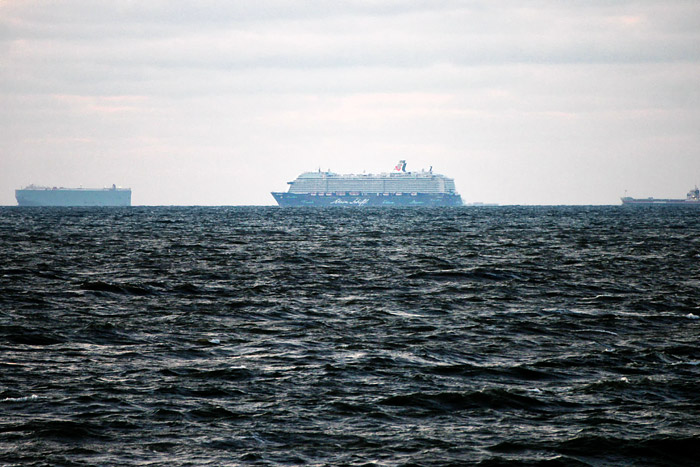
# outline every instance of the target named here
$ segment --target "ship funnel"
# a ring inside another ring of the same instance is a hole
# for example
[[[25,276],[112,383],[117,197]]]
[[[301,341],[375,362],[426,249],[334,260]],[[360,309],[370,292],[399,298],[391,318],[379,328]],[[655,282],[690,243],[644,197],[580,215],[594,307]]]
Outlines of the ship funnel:
[[[395,166],[395,170],[405,172],[406,165],[406,161],[404,160],[400,160],[398,164]]]

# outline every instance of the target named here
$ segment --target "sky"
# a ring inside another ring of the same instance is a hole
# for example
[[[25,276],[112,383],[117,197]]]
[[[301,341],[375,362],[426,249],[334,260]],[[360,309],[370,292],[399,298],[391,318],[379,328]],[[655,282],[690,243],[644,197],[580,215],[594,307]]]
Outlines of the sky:
[[[700,181],[700,1],[665,0],[517,0],[361,0],[357,1],[265,0],[0,0],[0,205],[15,205],[14,190],[30,184],[72,187],[130,186],[134,205],[273,205],[272,191],[287,191],[287,183],[304,171],[329,170],[337,173],[390,172],[401,158],[407,160],[407,170],[429,169],[452,177],[465,202],[512,204],[619,204],[619,196],[681,197]]]

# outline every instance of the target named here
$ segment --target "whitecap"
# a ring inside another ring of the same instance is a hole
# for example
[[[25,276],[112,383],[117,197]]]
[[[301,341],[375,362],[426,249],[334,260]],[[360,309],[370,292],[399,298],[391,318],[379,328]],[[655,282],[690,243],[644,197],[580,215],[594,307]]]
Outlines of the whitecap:
[[[689,319],[696,320],[700,319],[700,317],[692,313],[690,313],[685,316],[685,317]]]
[[[672,364],[675,365],[683,365],[696,366],[700,365],[700,361],[696,360],[691,360],[689,361],[683,361]]]
[[[25,402],[39,399],[39,396],[32,394],[33,395],[23,397],[19,397],[15,398],[10,397],[0,400],[0,402]]]
[[[197,343],[203,345],[218,345],[221,343],[220,339],[216,338],[201,338],[196,340]]]
[[[574,332],[581,333],[596,333],[607,334],[616,336],[620,335],[617,333],[612,331],[600,329],[583,329],[585,330],[576,331]]]

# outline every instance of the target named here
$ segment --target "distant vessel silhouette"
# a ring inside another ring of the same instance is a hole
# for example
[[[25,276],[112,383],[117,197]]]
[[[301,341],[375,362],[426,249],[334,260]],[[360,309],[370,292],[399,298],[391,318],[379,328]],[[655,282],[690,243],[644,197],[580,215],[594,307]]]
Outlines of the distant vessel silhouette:
[[[19,206],[131,206],[131,188],[119,188],[114,185],[110,188],[80,188],[46,187],[30,185],[22,189],[15,190],[15,195]]]
[[[650,197],[645,199],[628,197],[622,197],[621,200],[623,205],[681,205],[700,206],[700,190],[697,186],[688,192],[686,199],[672,199],[656,198]]]

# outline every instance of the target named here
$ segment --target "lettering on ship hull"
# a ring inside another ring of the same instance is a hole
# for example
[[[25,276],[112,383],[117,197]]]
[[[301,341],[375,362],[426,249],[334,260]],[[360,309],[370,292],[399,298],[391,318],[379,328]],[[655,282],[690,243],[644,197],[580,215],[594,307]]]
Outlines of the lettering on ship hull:
[[[369,199],[365,198],[359,199],[361,198],[357,198],[353,200],[348,200],[338,199],[334,200],[331,204],[336,205],[350,205],[363,206],[369,203]]]

